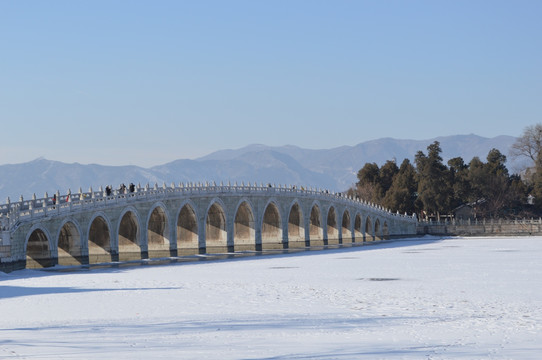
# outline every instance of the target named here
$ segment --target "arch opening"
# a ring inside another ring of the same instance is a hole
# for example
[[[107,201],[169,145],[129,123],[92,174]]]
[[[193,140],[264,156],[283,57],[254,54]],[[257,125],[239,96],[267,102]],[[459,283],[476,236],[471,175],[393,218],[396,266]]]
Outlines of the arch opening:
[[[60,232],[58,240],[58,265],[77,265],[82,264],[86,262],[82,257],[81,244],[81,237],[79,232],[77,228],[73,222],[66,222],[63,226]]]
[[[355,218],[354,229],[354,242],[362,241],[364,240],[364,236],[362,230],[362,218],[360,214],[357,214]]]
[[[239,207],[237,211],[234,223],[234,247],[235,251],[255,250],[255,225],[253,213],[250,206],[247,202],[243,202]]]
[[[264,213],[262,227],[262,249],[281,249],[284,247],[282,237],[281,219],[279,211],[275,203],[270,203],[266,208]]]
[[[227,240],[226,219],[224,211],[220,205],[215,202],[208,210],[206,222],[206,250],[208,253],[219,252],[228,252]]]
[[[371,218],[368,215],[367,217],[365,227],[365,237],[364,235],[365,241],[374,241],[375,239],[374,231],[372,224]]]
[[[177,221],[177,252],[179,256],[186,255],[199,254],[198,227],[197,218],[194,209],[189,204],[184,205],[179,214]]]
[[[303,219],[303,215],[298,203],[295,203],[290,210],[288,221],[288,247],[293,248],[303,248],[306,246],[305,237],[305,227]]]
[[[142,259],[141,249],[138,240],[139,231],[137,219],[135,215],[132,211],[128,211],[123,216],[119,225],[118,242],[119,249],[118,250],[120,261],[138,260]]]
[[[110,234],[107,222],[102,217],[98,216],[93,221],[90,227],[88,240],[89,262],[90,264],[106,262],[112,261]]]
[[[342,221],[342,239],[341,239],[343,244],[352,243],[351,223],[350,214],[346,209],[343,214]]]
[[[338,244],[339,242],[339,233],[337,223],[337,219],[335,209],[334,207],[330,207],[327,217],[327,243],[330,244]]]
[[[390,239],[389,232],[389,227],[387,222],[385,221],[382,227],[382,237],[384,240],[388,240]]]
[[[380,220],[378,219],[375,220],[374,231],[374,240],[377,241],[382,240],[382,235],[381,231],[382,231],[380,224]]]
[[[310,244],[312,246],[320,246],[324,245],[323,238],[323,230],[321,218],[321,213],[319,208],[316,204],[311,208],[309,228]]]
[[[170,249],[170,242],[167,233],[168,228],[167,219],[164,209],[158,205],[152,212],[149,219],[147,228],[148,254],[149,258],[168,257],[173,255]]]
[[[31,234],[28,240],[26,250],[26,268],[30,269],[50,267],[55,265],[55,261],[51,256],[51,250],[49,246],[49,242],[47,236],[44,231],[40,229],[35,229]]]

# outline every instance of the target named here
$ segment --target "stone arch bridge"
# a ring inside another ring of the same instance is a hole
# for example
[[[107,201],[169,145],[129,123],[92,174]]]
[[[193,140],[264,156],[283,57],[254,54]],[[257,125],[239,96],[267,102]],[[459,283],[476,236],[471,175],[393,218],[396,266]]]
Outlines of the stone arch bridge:
[[[44,198],[9,202],[0,206],[0,270],[9,271],[17,269],[49,267],[57,264],[62,265],[88,264],[211,253],[297,248],[372,241],[416,234],[417,218],[388,211],[380,207],[336,193],[313,189],[298,188],[294,186],[221,185],[207,184],[183,184],[158,187],[138,187],[131,190],[93,191],[62,195],[58,192],[51,197],[46,194]]]

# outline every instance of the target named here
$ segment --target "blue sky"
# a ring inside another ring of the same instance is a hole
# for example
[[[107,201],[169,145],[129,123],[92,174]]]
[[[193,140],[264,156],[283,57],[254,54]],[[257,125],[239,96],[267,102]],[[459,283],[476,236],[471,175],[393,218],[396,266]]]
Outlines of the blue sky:
[[[351,145],[378,138],[427,139],[438,136],[474,133],[481,136],[520,135],[526,126],[542,122],[542,1],[224,1],[0,1],[0,163],[17,163],[41,157],[67,162],[152,166],[181,158],[195,158],[219,149],[238,148],[254,143],[277,146],[289,144],[314,149]]]

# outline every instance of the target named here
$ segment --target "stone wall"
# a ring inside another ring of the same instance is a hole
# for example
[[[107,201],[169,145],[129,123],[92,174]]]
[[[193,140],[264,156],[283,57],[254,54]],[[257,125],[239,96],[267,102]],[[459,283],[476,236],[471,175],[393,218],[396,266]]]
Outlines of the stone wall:
[[[465,221],[437,222],[419,222],[417,226],[417,235],[439,235],[462,236],[531,236],[538,235],[542,236],[542,219],[520,220],[500,220]]]

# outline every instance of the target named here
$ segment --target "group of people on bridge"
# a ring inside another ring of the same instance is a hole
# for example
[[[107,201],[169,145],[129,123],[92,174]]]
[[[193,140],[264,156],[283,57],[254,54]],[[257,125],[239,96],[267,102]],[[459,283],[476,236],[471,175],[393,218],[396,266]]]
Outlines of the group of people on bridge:
[[[123,194],[130,193],[134,193],[135,191],[135,185],[134,183],[130,183],[128,187],[123,183],[119,185],[118,192],[118,193]],[[113,189],[111,185],[106,185],[105,190],[106,196],[111,196],[113,192]],[[54,194],[51,200],[53,205],[56,205],[57,201],[58,201],[57,194]],[[65,202],[69,202],[70,197],[70,193],[69,192],[65,199]]]
[[[123,183],[119,185],[118,192],[121,194],[126,194],[127,192],[132,193],[136,192],[135,191],[135,185],[132,183],[130,183],[128,187]],[[107,197],[111,195],[113,190],[111,185],[107,185],[105,189]]]

